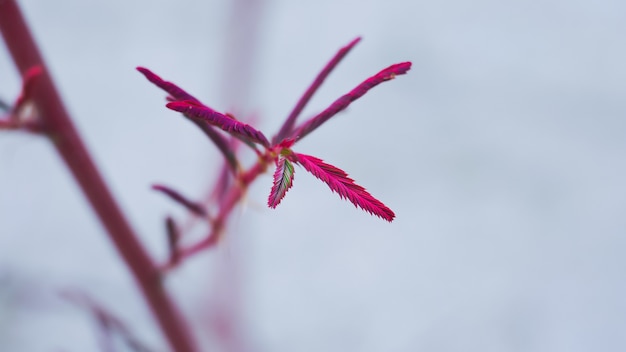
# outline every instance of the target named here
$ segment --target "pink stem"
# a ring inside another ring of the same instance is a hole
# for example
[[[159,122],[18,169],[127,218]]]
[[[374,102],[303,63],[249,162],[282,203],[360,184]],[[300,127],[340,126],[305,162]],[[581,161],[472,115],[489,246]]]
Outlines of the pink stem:
[[[161,269],[164,273],[174,268],[186,259],[207,249],[217,244],[222,236],[226,221],[232,210],[242,197],[248,187],[257,177],[265,172],[269,163],[273,160],[270,152],[266,152],[260,159],[231,186],[221,202],[219,213],[213,221],[211,231],[208,236],[196,243],[186,248],[180,249],[176,257],[171,257],[169,261],[162,266]]]
[[[6,44],[20,73],[24,75],[31,67],[43,67],[43,73],[37,78],[32,90],[31,97],[37,106],[44,130],[50,138],[58,152],[70,170],[104,226],[118,251],[130,269],[144,296],[173,350],[180,352],[189,352],[196,351],[196,347],[185,322],[163,287],[156,266],[140,242],[113,198],[71,121],[51,78],[19,8],[14,0],[0,0],[0,28]]]

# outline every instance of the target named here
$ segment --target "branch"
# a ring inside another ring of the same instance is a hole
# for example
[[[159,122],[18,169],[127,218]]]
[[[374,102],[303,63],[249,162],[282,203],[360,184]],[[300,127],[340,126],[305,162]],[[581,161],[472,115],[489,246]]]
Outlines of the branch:
[[[214,247],[221,239],[227,219],[234,207],[241,199],[245,195],[245,191],[248,187],[257,177],[265,172],[269,163],[274,161],[270,152],[266,151],[252,167],[246,172],[242,174],[235,184],[231,185],[227,192],[220,203],[219,213],[215,217],[212,222],[212,227],[210,233],[204,238],[196,243],[184,248],[180,248],[177,253],[177,258],[172,258],[160,268],[163,273],[174,268],[186,259],[199,253],[206,249]]]
[[[43,126],[55,148],[71,172],[105,228],[119,253],[128,266],[168,341],[172,349],[178,352],[189,352],[196,351],[195,344],[190,335],[189,330],[180,314],[161,284],[156,267],[115,201],[74,126],[64,106],[18,6],[14,0],[2,0],[0,4],[0,28],[9,52],[22,76],[32,67],[40,66],[43,71],[32,88],[32,98],[40,113]]]

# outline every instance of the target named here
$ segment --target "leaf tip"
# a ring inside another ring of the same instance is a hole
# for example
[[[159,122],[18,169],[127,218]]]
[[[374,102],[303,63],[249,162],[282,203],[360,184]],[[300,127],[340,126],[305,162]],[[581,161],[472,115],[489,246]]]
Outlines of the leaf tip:
[[[172,110],[180,112],[184,112],[188,109],[190,104],[189,104],[186,102],[177,101],[173,101],[166,104],[166,107]]]
[[[412,65],[412,62],[408,61],[406,62],[399,63],[395,65],[394,66],[394,72],[396,75],[403,74],[404,74],[411,69]]]
[[[150,70],[146,68],[141,66],[137,66],[136,69],[139,72],[144,75],[147,79],[151,81],[155,80],[157,76]]]
[[[358,36],[350,42],[350,43],[346,46],[350,48],[356,45],[357,44],[362,40],[362,36]]]
[[[344,171],[324,162],[320,159],[309,155],[294,153],[291,157],[293,161],[299,164],[316,177],[325,183],[334,192],[338,194],[341,198],[349,200],[354,206],[362,209],[370,214],[381,218],[389,222],[393,221],[395,217],[394,212],[380,201],[372,196],[365,188],[354,183],[354,180],[349,177]]]

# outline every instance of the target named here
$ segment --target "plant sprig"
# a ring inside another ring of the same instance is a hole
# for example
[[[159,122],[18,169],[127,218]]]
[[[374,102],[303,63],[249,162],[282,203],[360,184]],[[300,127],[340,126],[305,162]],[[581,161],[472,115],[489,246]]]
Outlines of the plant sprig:
[[[235,118],[231,115],[217,112],[175,84],[164,80],[146,68],[141,67],[137,68],[148,80],[168,93],[166,108],[179,112],[202,128],[222,153],[231,169],[232,175],[237,182],[231,183],[231,187],[220,200],[217,206],[219,210],[211,223],[212,229],[209,235],[203,240],[189,247],[177,250],[177,256],[188,256],[216,243],[220,237],[226,217],[245,192],[248,185],[270,165],[274,164],[273,184],[269,194],[267,203],[270,208],[276,208],[294,184],[295,163],[326,184],[335,193],[367,212],[390,222],[394,220],[395,214],[389,207],[373,196],[363,187],[357,184],[341,169],[327,163],[316,157],[295,152],[293,146],[380,83],[393,79],[408,72],[411,67],[411,62],[402,62],[388,67],[368,78],[316,115],[296,126],[297,118],[328,75],[351,49],[362,39],[358,37],[342,48],[338,52],[323,69],[303,95],[270,142],[260,130]],[[246,171],[242,170],[233,145],[225,136],[240,140],[254,149],[258,156],[257,163]],[[191,206],[180,197],[173,197],[171,192],[165,192],[171,197],[186,206]],[[171,261],[166,267],[176,264]]]

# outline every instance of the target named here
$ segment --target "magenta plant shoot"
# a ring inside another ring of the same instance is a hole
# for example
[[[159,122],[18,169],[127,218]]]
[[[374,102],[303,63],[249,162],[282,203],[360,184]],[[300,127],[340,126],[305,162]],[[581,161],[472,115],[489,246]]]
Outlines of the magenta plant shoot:
[[[250,170],[264,170],[269,161],[275,165],[273,183],[268,200],[268,207],[276,208],[293,185],[295,170],[293,164],[297,164],[326,184],[334,192],[363,210],[390,222],[395,218],[394,212],[384,204],[351,179],[346,172],[315,157],[294,152],[292,146],[379,84],[406,73],[411,67],[411,62],[404,62],[392,65],[365,80],[351,91],[339,98],[327,108],[298,126],[294,127],[297,117],[326,77],[337,64],[361,39],[357,38],[340,50],[322,71],[300,100],[270,143],[264,134],[254,127],[239,121],[230,115],[220,113],[212,109],[173,83],[165,81],[144,67],[137,68],[148,80],[169,93],[167,108],[180,112],[193,121],[204,130],[209,130],[211,138],[221,151],[237,177],[246,184],[256,177],[259,172],[245,174],[238,168],[234,150],[223,140],[223,136],[212,136],[217,128],[249,145],[259,156],[257,167]]]

